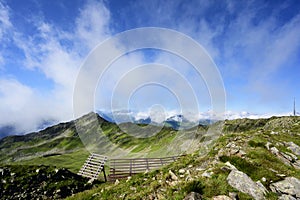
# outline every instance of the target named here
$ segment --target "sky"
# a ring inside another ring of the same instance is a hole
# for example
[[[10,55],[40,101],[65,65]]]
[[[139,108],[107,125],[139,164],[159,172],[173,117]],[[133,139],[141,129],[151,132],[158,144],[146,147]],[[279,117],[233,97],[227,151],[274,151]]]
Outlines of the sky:
[[[91,53],[103,42],[119,33],[132,29],[146,27],[155,27],[171,29],[186,35],[201,45],[220,73],[226,94],[226,112],[233,117],[288,115],[292,113],[294,97],[296,101],[296,107],[300,109],[300,36],[300,2],[296,0],[279,1],[275,0],[265,1],[257,0],[243,1],[217,0],[213,1],[203,0],[187,1],[173,0],[129,1],[65,0],[28,0],[24,1],[14,0],[0,0],[0,126],[14,126],[19,133],[35,131],[44,123],[50,121],[59,122],[73,119],[73,97],[75,84],[80,70]],[[194,96],[196,100],[196,114],[189,111],[191,120],[211,112],[211,94],[203,77],[196,73],[190,63],[174,54],[157,49],[144,49],[126,53],[111,64],[97,83],[94,110],[110,112],[112,107],[116,110],[129,110],[139,117],[156,116],[163,108],[167,117],[181,112],[180,101],[189,102]],[[138,87],[129,87],[133,80],[139,83]],[[182,45],[188,51],[190,47]]]

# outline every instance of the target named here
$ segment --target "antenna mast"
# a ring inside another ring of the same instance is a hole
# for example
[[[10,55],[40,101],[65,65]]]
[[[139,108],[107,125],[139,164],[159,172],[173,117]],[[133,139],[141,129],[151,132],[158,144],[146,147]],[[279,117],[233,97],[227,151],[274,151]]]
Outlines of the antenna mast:
[[[296,110],[295,101],[295,97],[294,99],[294,108],[293,113],[295,117],[296,115]]]

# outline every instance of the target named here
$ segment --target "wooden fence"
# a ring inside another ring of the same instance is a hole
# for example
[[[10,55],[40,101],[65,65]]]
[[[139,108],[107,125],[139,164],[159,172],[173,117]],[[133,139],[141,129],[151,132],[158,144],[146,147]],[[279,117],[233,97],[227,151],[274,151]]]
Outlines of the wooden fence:
[[[93,153],[92,153],[85,162],[82,167],[78,173],[78,175],[92,179],[97,179],[101,172],[105,173],[104,174],[105,182],[106,180],[106,176],[105,172],[104,165],[107,160],[107,157],[105,156]]]
[[[165,165],[167,165],[177,160],[179,156],[171,156],[173,157],[153,158],[142,158],[122,159],[111,159],[109,160],[110,164],[110,172],[109,177],[108,175],[110,181],[114,181],[117,179],[127,178],[128,177],[139,173],[143,173],[147,171],[151,171],[152,170],[157,169]]]

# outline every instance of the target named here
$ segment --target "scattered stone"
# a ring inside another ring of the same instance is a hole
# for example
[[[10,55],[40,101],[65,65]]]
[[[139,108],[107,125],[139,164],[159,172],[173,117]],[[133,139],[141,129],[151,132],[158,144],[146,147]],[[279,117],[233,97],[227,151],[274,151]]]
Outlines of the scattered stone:
[[[183,200],[202,200],[202,198],[200,194],[195,192],[192,192],[188,194]]]
[[[292,159],[291,157],[285,154],[280,152],[276,147],[271,147],[273,148],[270,148],[271,153],[273,154],[285,164],[289,166],[291,166],[291,163],[290,163]]]
[[[270,148],[271,153],[275,155],[279,154],[279,150],[275,147],[271,147],[273,148]]]
[[[101,194],[99,193],[95,193],[91,196],[94,197],[99,196]]]
[[[216,200],[233,200],[231,198],[225,195],[217,195],[219,196],[215,196],[211,199]]]
[[[240,157],[244,157],[246,154],[246,152],[242,150],[239,150],[238,154],[236,154]]]
[[[274,135],[278,135],[278,132],[271,131],[271,133],[269,134]]]
[[[281,195],[285,194],[287,195],[291,195],[297,198],[300,198],[300,180],[294,177],[286,177],[284,180],[274,183],[273,182],[270,186],[271,191]]]
[[[232,170],[228,176],[227,179],[228,184],[237,189],[238,191],[249,194],[251,196],[256,200],[266,199],[264,197],[264,192],[266,192],[259,187],[256,183],[252,181],[252,179],[242,172],[237,170]]]
[[[171,174],[171,179],[174,180],[178,180],[178,178],[170,169],[169,171],[170,176]]]
[[[282,177],[286,177],[286,175],[284,174],[276,174],[277,176]]]
[[[230,149],[230,154],[233,155],[237,154],[239,151],[239,149],[237,148],[234,148]]]
[[[279,153],[286,159],[291,162],[293,161],[292,157],[282,152]]]
[[[292,156],[292,158],[294,161],[298,160],[298,157],[292,153],[288,152],[285,153],[288,154],[291,158]]]
[[[210,172],[206,171],[200,176],[204,177],[211,178],[211,177],[213,173],[214,172]]]
[[[268,191],[260,181],[257,181],[256,183],[259,188],[263,191],[263,192],[265,196],[268,192]]]
[[[92,179],[89,179],[88,183],[91,184],[93,183],[95,179],[91,178]]]
[[[284,195],[286,194],[279,196],[278,200],[297,200],[297,199],[290,195]]]
[[[117,185],[118,185],[120,181],[117,179],[116,180],[114,184]]]
[[[293,163],[292,164],[293,167],[297,169],[300,169],[300,160],[298,160]]]
[[[229,192],[229,195],[228,196],[233,200],[237,200],[238,198],[238,197],[237,193],[233,192]]]
[[[292,142],[288,142],[284,144],[289,147],[286,147],[293,152],[295,154],[299,156],[300,156],[300,147],[294,143]]]
[[[196,171],[204,171],[205,169],[206,168],[198,167],[200,168],[196,168]]]
[[[261,180],[264,182],[266,182],[266,178],[264,177],[263,176]]]
[[[229,162],[228,161],[225,163],[226,167],[228,167],[229,170],[237,170],[237,168]]]
[[[273,145],[271,144],[273,143],[267,142],[265,146],[267,149],[268,150],[270,150],[270,145]]]
[[[192,168],[194,166],[192,165],[188,165],[188,168]]]
[[[179,173],[182,174],[184,174],[185,173],[185,169],[179,169]]]

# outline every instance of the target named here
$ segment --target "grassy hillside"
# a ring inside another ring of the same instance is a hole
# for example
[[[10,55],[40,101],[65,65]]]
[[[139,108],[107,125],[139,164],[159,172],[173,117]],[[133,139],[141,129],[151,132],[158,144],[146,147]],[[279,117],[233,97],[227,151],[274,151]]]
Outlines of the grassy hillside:
[[[249,119],[226,120],[213,125],[214,127],[222,125],[222,135],[208,148],[208,153],[203,155],[203,147],[210,136],[202,134],[208,130],[208,126],[199,126],[197,131],[200,143],[199,148],[192,153],[186,155],[170,165],[162,169],[135,176],[127,180],[122,180],[118,183],[106,183],[98,185],[94,188],[75,195],[69,199],[182,199],[191,191],[200,193],[204,199],[209,199],[217,195],[227,195],[231,193],[236,193],[240,199],[252,199],[252,197],[230,186],[226,180],[230,172],[226,163],[229,162],[242,172],[246,174],[254,181],[260,181],[269,192],[265,195],[267,199],[278,199],[278,194],[271,191],[270,185],[275,182],[280,181],[289,176],[300,178],[300,168],[296,165],[300,155],[296,155],[289,145],[291,143],[300,146],[300,117],[274,117],[267,119],[259,119],[255,120]],[[76,131],[74,122],[70,122],[51,127],[43,131],[22,136],[10,136],[0,140],[0,160],[1,164],[7,163],[16,164],[54,165],[60,167],[64,167],[74,172],[78,171],[89,153],[84,147]],[[98,116],[95,124],[88,114],[76,122],[84,124],[88,135],[100,128],[109,140],[123,149],[128,149],[133,153],[146,151],[151,152],[147,155],[163,155],[170,141],[177,142],[184,138],[184,133],[168,128],[164,128],[154,136],[142,139],[134,137],[121,131],[118,126],[104,120]],[[216,130],[212,127],[209,133],[213,135]],[[281,154],[274,154],[274,148],[278,150]]]
[[[284,145],[288,142],[293,142],[300,145],[300,117],[273,117],[275,118],[253,120],[249,119],[227,120],[224,123],[223,135],[214,143],[208,154],[201,156],[201,152],[197,151],[192,154],[188,154],[172,164],[162,169],[147,173],[134,176],[130,179],[126,180],[122,180],[118,183],[109,183],[103,184],[93,189],[78,194],[67,199],[169,199],[183,199],[188,193],[192,191],[200,193],[204,199],[210,199],[215,196],[220,195],[227,195],[231,193],[235,193],[239,199],[253,199],[249,195],[241,192],[229,185],[226,180],[230,171],[225,163],[229,161],[233,165],[239,170],[245,173],[254,181],[261,181],[269,192],[266,195],[266,199],[278,199],[278,195],[270,190],[270,184],[282,180],[286,177],[292,176],[300,179],[300,169],[294,167],[286,164],[267,149],[268,144],[277,148],[284,153],[292,153],[292,151]],[[172,179],[172,172],[178,178]]]
[[[80,137],[77,132],[76,126],[84,130],[84,134],[92,138],[100,129],[109,140],[109,142],[120,148],[130,152],[133,157],[139,153],[140,156],[156,157],[159,156],[168,155],[167,147],[170,142],[177,139],[183,133],[167,127],[162,128],[157,134],[151,137],[143,138],[137,138],[122,131],[118,125],[109,122],[103,119],[94,113],[90,113],[74,121],[58,124],[36,133],[32,133],[22,136],[9,136],[0,140],[0,164],[12,164],[17,165],[21,164],[48,165],[54,165],[58,167],[64,167],[74,172],[78,171],[88,156],[89,152],[82,142]],[[94,140],[93,142],[99,142],[98,146],[101,146],[100,152],[104,152],[109,155],[107,144],[100,145],[100,141]],[[199,125],[198,132],[204,132],[207,127]],[[131,127],[131,123],[121,124],[124,129]],[[157,129],[158,127],[149,125],[148,130]],[[99,149],[95,148],[95,152],[98,152]],[[179,140],[175,145],[180,144]],[[94,145],[92,143],[88,145]]]

